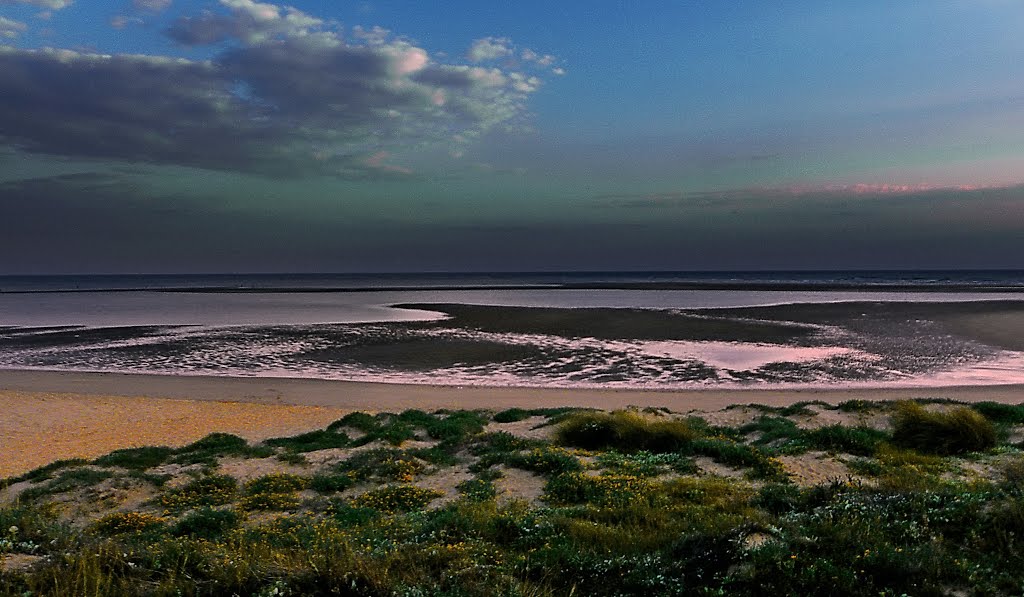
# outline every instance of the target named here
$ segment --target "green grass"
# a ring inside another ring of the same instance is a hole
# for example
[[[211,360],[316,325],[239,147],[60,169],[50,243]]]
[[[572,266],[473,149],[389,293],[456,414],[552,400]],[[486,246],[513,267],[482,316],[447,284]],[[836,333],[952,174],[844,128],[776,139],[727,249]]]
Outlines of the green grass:
[[[964,459],[896,444],[895,436],[852,426],[801,430],[769,410],[744,431],[716,429],[697,419],[683,420],[643,413],[615,413],[599,418],[598,448],[516,437],[506,433],[481,433],[480,413],[408,412],[352,418],[329,433],[366,426],[370,433],[403,429],[445,445],[424,450],[362,449],[340,463],[319,465],[311,458],[303,475],[271,474],[243,483],[225,475],[182,473],[165,483],[144,486],[156,496],[145,504],[106,502],[121,489],[149,483],[145,465],[158,460],[263,453],[237,438],[220,436],[179,451],[118,451],[102,458],[109,466],[78,462],[33,471],[35,498],[0,506],[0,552],[42,556],[30,569],[0,572],[0,595],[315,595],[553,596],[558,595],[863,595],[1020,594],[1024,583],[1024,466],[1019,451],[996,438],[997,449],[970,458],[997,467],[992,481],[956,477]],[[833,450],[856,473],[872,477],[868,483],[845,478],[803,488],[787,481],[774,454],[805,449]],[[544,476],[544,500],[532,503],[497,494],[498,464],[523,467]],[[412,484],[449,466],[472,467],[476,476],[448,489],[451,497]],[[745,470],[747,479],[697,474],[693,462],[700,455]],[[555,414],[566,427],[595,419],[593,411]],[[278,445],[279,450],[316,444],[318,435],[307,435]],[[987,413],[989,425],[1007,425],[1014,412]],[[883,407],[898,416],[908,407],[893,402]],[[80,510],[73,500],[93,500]]]
[[[33,486],[20,493],[19,499],[23,501],[31,501],[76,490],[93,487],[99,483],[115,476],[113,472],[88,468],[72,468],[64,471],[40,485]]]
[[[79,467],[83,465],[89,464],[89,460],[78,458],[58,460],[25,473],[8,479],[4,483],[9,484],[26,481],[37,483],[52,478],[56,472],[69,468]]]
[[[381,512],[391,514],[399,512],[407,512],[421,509],[435,499],[443,495],[441,491],[421,488],[409,485],[392,485],[369,491],[353,499],[352,504],[357,507],[371,508]]]
[[[943,455],[959,454],[987,450],[994,447],[997,441],[996,429],[990,421],[976,411],[968,407],[956,407],[946,411],[938,412],[927,411],[920,404],[913,402],[906,402],[899,405],[893,419],[893,441],[896,445],[917,450],[921,452]]]
[[[163,446],[144,447],[116,450],[93,461],[94,465],[109,467],[117,467],[135,470],[145,470],[163,464],[175,453],[174,449]]]
[[[178,449],[170,461],[179,464],[204,464],[213,465],[218,458],[229,457],[259,458],[273,456],[273,450],[268,447],[258,447],[250,446],[246,440],[234,435],[223,433],[213,433],[193,443]]]
[[[496,413],[493,417],[493,421],[499,423],[510,423],[525,420],[531,416],[529,411],[521,408],[512,408]]]
[[[561,444],[592,450],[601,449],[614,449],[621,452],[643,450],[651,452],[673,452],[681,449],[697,437],[697,433],[685,421],[673,419],[651,418],[632,412],[624,411],[608,412],[588,412],[572,414],[559,424],[556,437]]]
[[[281,448],[294,453],[302,453],[334,448],[341,448],[348,447],[351,442],[347,435],[336,431],[318,430],[290,437],[266,439],[264,443],[269,446]]]
[[[880,444],[890,438],[888,433],[865,426],[852,427],[839,425],[829,425],[805,432],[800,440],[813,449],[836,453],[842,453],[863,456],[869,456],[874,454]]]
[[[970,405],[973,409],[981,414],[994,423],[1002,425],[1024,425],[1024,404],[1012,405],[993,402],[980,402]]]
[[[237,528],[242,522],[241,516],[235,511],[231,509],[217,509],[209,507],[202,507],[191,512],[179,520],[171,530],[172,534],[179,537],[187,537],[212,541],[220,539],[227,533]]]
[[[196,478],[181,486],[169,489],[163,493],[158,502],[163,507],[170,511],[180,511],[207,506],[218,506],[230,503],[234,500],[238,487],[237,481],[232,477],[224,475],[207,475]]]
[[[356,481],[378,480],[387,481],[410,481],[427,470],[427,466],[424,462],[404,451],[393,448],[379,448],[365,450],[354,455],[334,467],[333,473],[344,474]]]

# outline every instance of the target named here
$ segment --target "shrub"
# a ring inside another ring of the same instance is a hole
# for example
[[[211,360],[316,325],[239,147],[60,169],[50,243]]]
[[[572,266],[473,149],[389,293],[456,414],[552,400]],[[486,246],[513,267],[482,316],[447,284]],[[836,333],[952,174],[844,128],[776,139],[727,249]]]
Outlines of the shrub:
[[[89,464],[89,461],[81,458],[74,458],[70,459],[58,460],[7,480],[6,483],[15,483],[24,481],[39,482],[51,479],[56,472],[65,468],[78,467]]]
[[[814,448],[830,452],[836,452],[862,456],[869,456],[873,454],[881,442],[888,439],[888,435],[884,432],[865,426],[850,427],[835,424],[804,432],[803,441]]]
[[[177,536],[188,536],[201,539],[214,540],[218,539],[226,532],[238,527],[242,519],[235,510],[223,510],[204,507],[190,513],[181,519],[172,529],[172,533]]]
[[[362,412],[354,412],[346,415],[342,418],[330,424],[325,430],[332,432],[344,427],[350,427],[368,434],[374,432],[378,427],[378,422],[372,415]]]
[[[195,442],[177,450],[173,462],[181,464],[194,464],[199,463],[212,464],[216,458],[228,456],[251,457],[267,457],[273,455],[273,451],[267,447],[251,447],[245,439],[231,434],[223,433],[213,433]]]
[[[690,448],[693,453],[707,456],[723,464],[736,467],[749,468],[751,475],[755,478],[770,480],[785,481],[788,477],[780,461],[769,456],[754,446],[750,446],[727,439],[719,438],[703,438],[693,442]]]
[[[582,465],[576,457],[564,448],[552,447],[534,448],[525,454],[517,454],[508,456],[505,461],[508,465],[544,474],[559,474],[565,472],[582,470]]]
[[[510,423],[524,420],[530,417],[530,413],[524,409],[518,408],[512,408],[500,412],[494,415],[493,421],[499,423]]]
[[[309,480],[296,475],[284,473],[272,473],[248,481],[245,485],[246,494],[240,505],[243,509],[252,510],[285,510],[295,508],[301,503],[297,491],[304,489],[309,485]]]
[[[297,493],[293,492],[287,492],[283,493],[258,493],[244,496],[240,502],[239,506],[244,510],[290,510],[296,508],[301,504],[301,500]]]
[[[670,470],[680,474],[692,474],[697,472],[698,468],[691,458],[677,453],[667,453],[657,454],[644,451],[640,451],[630,454],[623,454],[612,451],[597,455],[596,460],[597,464],[614,473],[648,477],[654,477],[664,474]]]
[[[116,450],[95,460],[94,464],[101,466],[111,466],[134,470],[145,470],[162,464],[174,454],[174,449],[163,446],[155,447],[141,447]]]
[[[336,470],[350,476],[353,480],[360,481],[376,478],[386,480],[406,482],[411,481],[416,475],[425,471],[427,467],[424,463],[414,457],[396,449],[380,448],[360,452],[354,455],[347,460],[337,465]]]
[[[593,505],[606,506],[612,505],[624,506],[640,499],[645,499],[654,486],[645,478],[628,475],[611,475],[593,476],[578,472],[569,472],[551,478],[546,485],[543,499],[553,504],[576,504],[585,503]]]
[[[283,493],[296,491],[304,489],[309,485],[309,481],[302,477],[296,475],[285,473],[272,473],[255,478],[249,481],[245,485],[246,494],[269,493]]]
[[[617,411],[612,413],[594,412],[587,412],[570,415],[559,425],[556,436],[560,443],[587,449],[615,449],[625,452],[644,450],[652,452],[674,452],[684,447],[698,435],[687,422],[679,420],[652,419],[632,412]]]
[[[264,442],[270,446],[283,448],[291,452],[300,453],[326,449],[346,447],[351,443],[347,435],[334,431],[318,430],[291,437],[269,439]]]
[[[945,412],[929,412],[916,402],[904,402],[899,405],[893,419],[893,441],[899,446],[913,449],[923,452],[944,455],[958,454],[989,449],[996,445],[997,433],[991,422],[982,415],[968,407],[957,407]]]
[[[22,492],[19,497],[23,501],[31,501],[43,497],[67,492],[93,486],[114,476],[113,472],[88,468],[72,468],[63,472],[43,485],[29,488]]]
[[[367,492],[351,500],[353,506],[371,508],[386,513],[407,512],[421,509],[435,499],[444,496],[443,492],[436,490],[417,487],[409,485],[391,485]]]
[[[853,399],[839,403],[836,408],[841,412],[864,413],[868,413],[882,408],[888,405],[889,401],[881,401],[857,399]]]
[[[496,490],[493,483],[489,480],[480,478],[477,478],[464,481],[457,486],[459,493],[465,498],[472,501],[486,501],[492,499],[496,496]]]
[[[136,533],[161,527],[166,523],[165,519],[151,514],[138,512],[116,512],[104,516],[93,524],[93,530],[99,533],[110,534]]]
[[[353,478],[346,474],[315,474],[310,481],[310,488],[319,493],[332,493],[346,490],[354,484]]]
[[[996,423],[1006,425],[1017,425],[1024,424],[1024,404],[1020,405],[1011,405],[993,402],[980,402],[972,405],[972,408],[990,420]]]
[[[485,416],[480,413],[472,411],[459,411],[447,414],[442,418],[434,417],[426,423],[425,427],[430,437],[440,440],[446,444],[452,444],[460,442],[472,435],[482,432],[487,420]]]
[[[758,432],[759,436],[755,443],[760,445],[771,444],[776,442],[792,440],[801,436],[803,432],[793,421],[782,417],[768,416],[762,416],[739,428],[740,433],[745,435]]]
[[[224,475],[207,475],[193,480],[183,486],[167,490],[159,499],[159,503],[164,507],[170,510],[180,511],[203,506],[215,506],[227,504],[233,500],[237,491],[237,481],[232,477]]]
[[[790,484],[768,483],[762,487],[752,501],[753,505],[761,508],[775,515],[780,515],[794,510],[800,505],[802,497],[801,491],[797,486]]]

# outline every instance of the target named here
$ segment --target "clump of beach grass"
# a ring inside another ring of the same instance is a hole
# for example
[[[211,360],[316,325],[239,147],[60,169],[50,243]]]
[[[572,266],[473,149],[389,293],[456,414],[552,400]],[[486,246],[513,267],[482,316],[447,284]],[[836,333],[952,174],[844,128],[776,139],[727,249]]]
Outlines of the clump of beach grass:
[[[653,452],[671,452],[678,451],[699,435],[686,421],[666,418],[653,418],[629,411],[615,411],[610,413],[600,412],[586,412],[571,414],[558,425],[555,438],[562,444],[591,450],[602,449],[613,449],[623,452],[642,450]]]
[[[997,435],[995,427],[985,416],[966,406],[957,407],[944,411],[928,411],[917,402],[904,402],[899,404],[893,417],[893,441],[896,445],[926,453],[942,455],[960,454],[988,450],[996,445]]]

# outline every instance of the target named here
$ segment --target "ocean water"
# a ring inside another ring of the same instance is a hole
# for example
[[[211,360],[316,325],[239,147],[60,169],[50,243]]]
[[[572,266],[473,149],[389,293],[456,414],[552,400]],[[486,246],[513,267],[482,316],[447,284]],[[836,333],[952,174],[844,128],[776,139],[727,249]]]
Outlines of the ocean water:
[[[994,312],[1024,317],[1024,272],[994,272],[777,272],[513,274],[106,276],[0,277],[0,368],[20,368],[246,376],[276,376],[440,384],[665,388],[734,385],[914,385],[1024,383],[1024,353],[964,332],[963,321]],[[443,305],[478,305],[455,315]]]

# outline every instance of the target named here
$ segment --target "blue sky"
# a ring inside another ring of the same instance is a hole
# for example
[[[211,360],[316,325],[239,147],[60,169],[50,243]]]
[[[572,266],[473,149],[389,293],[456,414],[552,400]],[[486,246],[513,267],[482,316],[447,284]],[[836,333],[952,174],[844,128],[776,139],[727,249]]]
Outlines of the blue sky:
[[[516,2],[291,2],[155,0],[0,0],[0,199],[10,250],[0,260],[0,273],[155,271],[372,271],[586,269],[687,269],[1024,267],[1024,36],[1024,4],[1007,0],[904,2]]]

